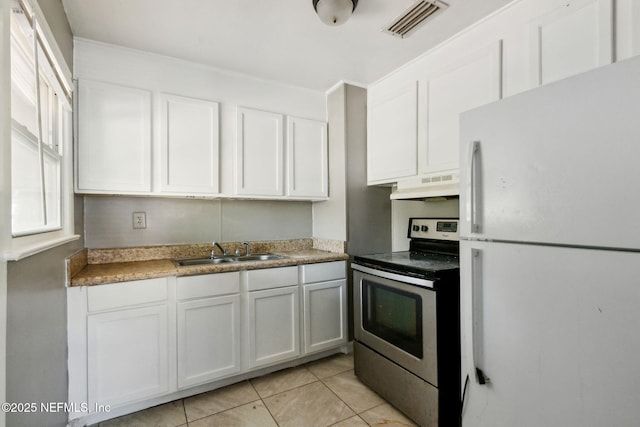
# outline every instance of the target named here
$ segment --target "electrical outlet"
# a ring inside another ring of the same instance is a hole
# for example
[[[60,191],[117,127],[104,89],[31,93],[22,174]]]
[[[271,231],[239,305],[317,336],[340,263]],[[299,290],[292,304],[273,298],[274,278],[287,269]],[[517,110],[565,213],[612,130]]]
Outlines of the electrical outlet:
[[[145,229],[147,228],[146,219],[146,213],[144,212],[134,212],[133,215],[133,228],[136,229]]]

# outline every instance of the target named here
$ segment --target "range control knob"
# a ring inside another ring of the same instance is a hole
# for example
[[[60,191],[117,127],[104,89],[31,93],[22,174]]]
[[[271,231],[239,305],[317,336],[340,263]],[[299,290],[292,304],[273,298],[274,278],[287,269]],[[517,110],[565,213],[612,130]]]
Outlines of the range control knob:
[[[429,228],[428,227],[427,225],[422,225],[421,227],[421,231],[423,232],[427,232]]]

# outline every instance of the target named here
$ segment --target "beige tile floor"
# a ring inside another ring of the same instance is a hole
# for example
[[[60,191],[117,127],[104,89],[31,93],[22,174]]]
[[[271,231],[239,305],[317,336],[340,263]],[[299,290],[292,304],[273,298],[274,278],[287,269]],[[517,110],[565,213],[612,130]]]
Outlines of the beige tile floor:
[[[101,427],[131,426],[136,427],[174,427],[243,426],[317,427],[334,426],[340,427],[373,426],[416,426],[411,421],[360,382],[354,375],[352,355],[337,355],[318,361],[277,372],[206,393],[179,400],[101,423]]]

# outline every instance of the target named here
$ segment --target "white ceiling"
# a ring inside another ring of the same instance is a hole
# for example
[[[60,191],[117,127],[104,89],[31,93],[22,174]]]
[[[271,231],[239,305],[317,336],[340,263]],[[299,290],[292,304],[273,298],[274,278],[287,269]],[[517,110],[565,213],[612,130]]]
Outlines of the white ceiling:
[[[342,26],[330,27],[320,22],[313,9],[312,0],[63,0],[64,5],[74,36],[157,53],[213,66],[219,68],[317,90],[325,91],[341,80],[366,86],[504,5],[513,0],[445,0],[450,6],[404,40],[382,33],[381,29],[413,4],[415,0],[360,0],[352,18]]]

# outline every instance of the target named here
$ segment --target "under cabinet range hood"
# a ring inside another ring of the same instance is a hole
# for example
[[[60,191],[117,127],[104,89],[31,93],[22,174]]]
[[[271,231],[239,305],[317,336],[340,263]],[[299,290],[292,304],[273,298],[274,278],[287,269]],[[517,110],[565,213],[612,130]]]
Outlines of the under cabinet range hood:
[[[397,182],[393,187],[390,199],[394,200],[411,199],[420,199],[440,197],[459,196],[459,171],[453,171],[405,180]]]

